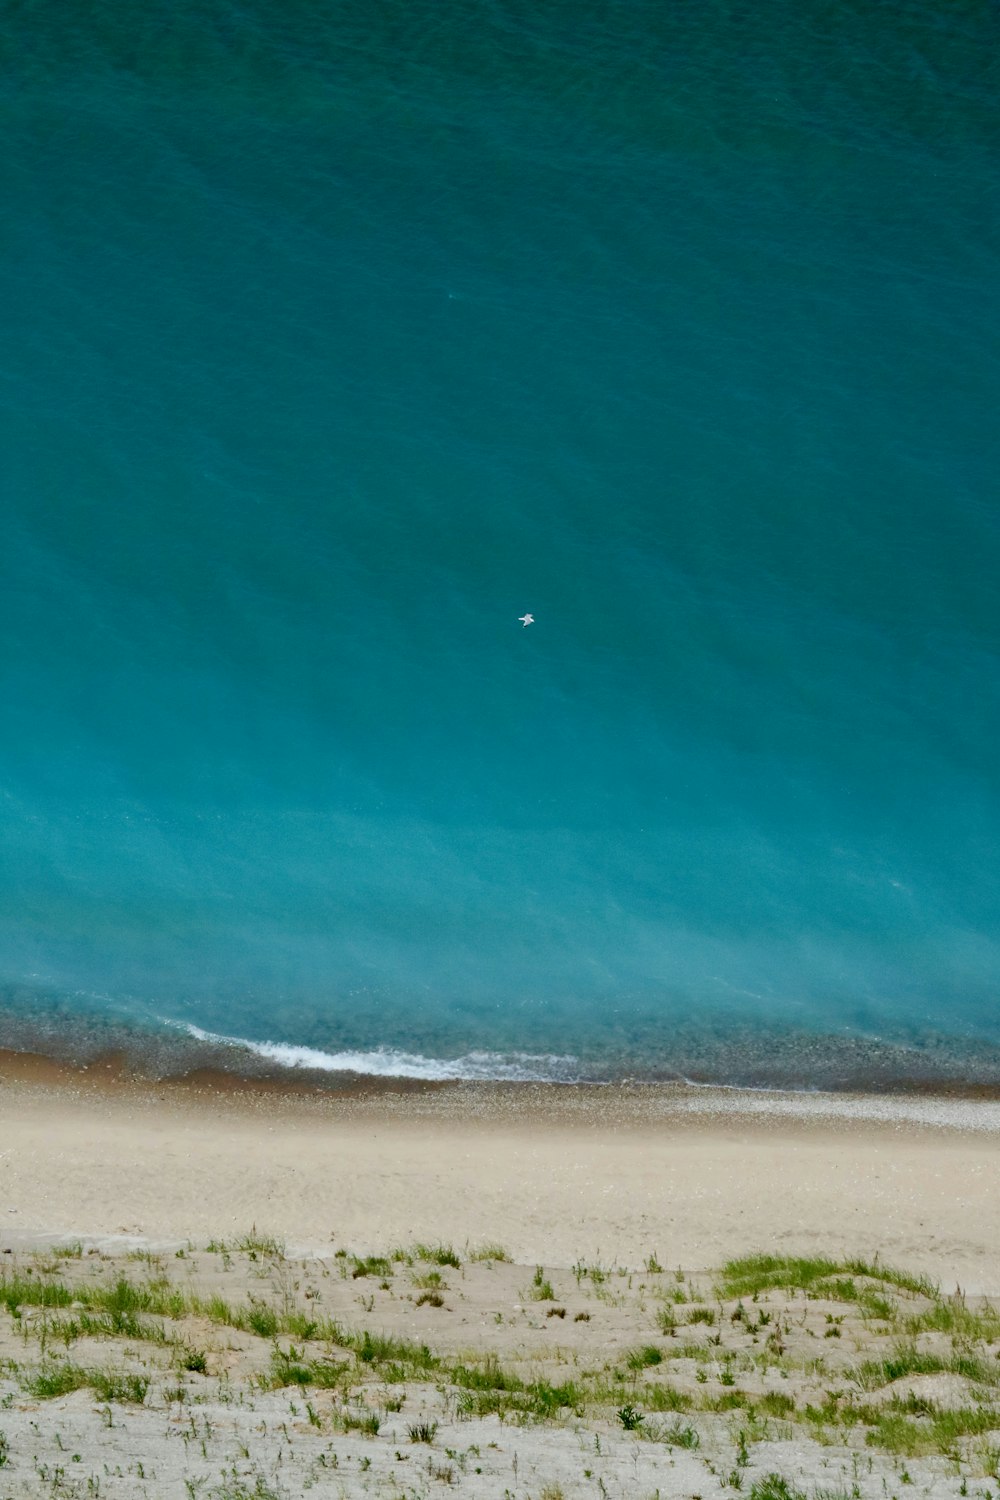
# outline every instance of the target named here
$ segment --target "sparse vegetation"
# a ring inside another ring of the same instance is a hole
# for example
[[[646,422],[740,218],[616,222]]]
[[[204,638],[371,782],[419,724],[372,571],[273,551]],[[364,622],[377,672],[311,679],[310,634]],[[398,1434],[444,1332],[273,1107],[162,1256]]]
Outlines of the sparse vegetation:
[[[413,1254],[415,1259],[457,1269],[461,1268],[461,1260],[457,1253],[450,1245],[442,1244],[434,1245],[418,1244],[413,1247]]]
[[[148,1377],[123,1371],[86,1368],[67,1362],[48,1364],[22,1379],[23,1388],[35,1398],[44,1400],[55,1399],[85,1387],[91,1387],[99,1399],[108,1402],[127,1402],[143,1404],[149,1385]]]
[[[334,1413],[333,1424],[338,1430],[346,1433],[355,1432],[371,1437],[377,1437],[381,1427],[381,1419],[378,1414],[366,1409],[353,1411],[348,1408],[344,1408]]]
[[[662,1306],[657,1313],[657,1323],[661,1331],[668,1336],[676,1335],[677,1321],[672,1306]]]
[[[356,1279],[374,1276],[381,1278],[391,1277],[393,1273],[393,1264],[387,1257],[370,1256],[363,1258],[353,1257],[352,1277]]]
[[[659,1436],[659,1440],[673,1446],[689,1450],[697,1449],[700,1445],[700,1436],[697,1430],[690,1424],[675,1423],[662,1431]]]
[[[272,1388],[297,1385],[324,1389],[335,1389],[344,1383],[345,1374],[349,1373],[349,1367],[346,1362],[325,1358],[308,1357],[293,1345],[287,1351],[275,1346],[272,1352],[270,1369],[267,1375],[261,1377],[261,1385]]]
[[[250,1256],[262,1256],[280,1260],[284,1259],[286,1251],[285,1242],[273,1236],[259,1234],[255,1225],[249,1233],[237,1239],[236,1244],[236,1249]]]
[[[491,1415],[512,1424],[586,1422],[598,1434],[633,1434],[637,1453],[650,1443],[697,1450],[706,1424],[705,1449],[715,1463],[719,1440],[734,1446],[718,1469],[727,1487],[770,1500],[799,1500],[791,1481],[776,1473],[749,1480],[750,1446],[790,1434],[896,1463],[900,1476],[931,1456],[961,1464],[969,1476],[998,1469],[991,1445],[1000,1426],[1000,1315],[989,1302],[940,1294],[932,1281],[873,1262],[758,1255],[729,1263],[715,1280],[692,1276],[649,1284],[663,1269],[575,1266],[577,1309],[555,1303],[551,1273],[506,1271],[499,1255],[472,1251],[465,1269],[447,1244],[423,1246],[391,1256],[333,1256],[324,1263],[289,1262],[280,1244],[254,1234],[226,1248],[207,1282],[191,1275],[200,1253],[192,1251],[168,1278],[158,1256],[49,1255],[11,1260],[0,1276],[0,1304],[18,1364],[0,1365],[0,1385],[38,1402],[88,1390],[109,1427],[126,1421],[129,1405],[168,1407],[193,1441],[207,1401],[282,1400],[287,1421],[329,1442],[330,1433],[385,1441],[385,1421],[419,1393],[416,1418],[400,1429],[414,1443],[433,1443],[446,1422]],[[354,1281],[379,1276],[390,1292],[381,1309],[438,1308],[444,1329],[477,1283],[491,1322],[512,1324],[510,1360],[469,1349],[458,1359],[392,1332],[357,1325],[360,1307],[370,1314],[377,1299]],[[587,1357],[591,1311],[631,1330],[632,1343],[613,1345],[612,1360]],[[465,1459],[442,1433],[442,1460],[425,1473],[443,1483],[459,1482]],[[272,1483],[242,1467],[206,1494],[266,1494],[252,1486]],[[459,1272],[446,1306],[445,1267]],[[322,1466],[336,1467],[333,1449]]]
[[[703,1306],[692,1306],[689,1311],[687,1321],[691,1325],[701,1324],[712,1327],[715,1323],[715,1312],[710,1308]]]
[[[720,1294],[726,1297],[743,1297],[775,1289],[810,1291],[829,1290],[845,1277],[858,1276],[913,1294],[933,1298],[938,1296],[938,1285],[925,1276],[914,1275],[900,1269],[855,1259],[839,1262],[821,1257],[791,1257],[760,1254],[729,1261],[723,1268],[719,1282]]]
[[[221,1484],[208,1491],[209,1500],[285,1500],[284,1495],[270,1484],[259,1474],[252,1476],[253,1482],[251,1486],[250,1478],[243,1478],[234,1471]],[[189,1490],[193,1497],[198,1493],[189,1486]]]
[[[642,1370],[648,1367],[659,1365],[662,1361],[663,1357],[662,1353],[656,1345],[647,1345],[629,1352],[626,1358],[627,1367],[634,1370]]]
[[[749,1500],[807,1500],[805,1493],[792,1487],[780,1474],[773,1473],[754,1483],[750,1492]]]
[[[546,1276],[542,1267],[538,1266],[535,1271],[530,1292],[531,1298],[538,1301],[555,1301],[555,1296],[551,1282]]]

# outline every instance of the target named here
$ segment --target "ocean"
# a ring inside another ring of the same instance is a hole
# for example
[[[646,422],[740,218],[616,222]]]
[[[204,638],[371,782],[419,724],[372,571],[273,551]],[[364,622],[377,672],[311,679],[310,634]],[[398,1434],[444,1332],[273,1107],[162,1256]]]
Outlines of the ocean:
[[[12,4],[1,15],[0,296],[0,1044],[85,1060],[113,1047],[155,1073],[195,1066],[488,1078],[674,1078],[819,1087],[935,1080],[1000,1083],[1000,422],[1000,25],[995,7],[970,0],[523,4],[519,0],[306,4],[98,0],[77,11]]]

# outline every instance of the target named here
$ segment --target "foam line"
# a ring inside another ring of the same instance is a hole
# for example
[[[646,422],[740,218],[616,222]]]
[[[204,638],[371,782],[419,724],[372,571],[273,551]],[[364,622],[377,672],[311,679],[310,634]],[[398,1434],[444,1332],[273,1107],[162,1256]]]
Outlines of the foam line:
[[[183,1029],[197,1041],[244,1050],[286,1068],[437,1081],[575,1082],[580,1077],[578,1060],[571,1056],[472,1052],[455,1059],[431,1058],[391,1048],[357,1051],[328,1052],[310,1047],[271,1042],[260,1042],[208,1032],[190,1023],[182,1023]]]

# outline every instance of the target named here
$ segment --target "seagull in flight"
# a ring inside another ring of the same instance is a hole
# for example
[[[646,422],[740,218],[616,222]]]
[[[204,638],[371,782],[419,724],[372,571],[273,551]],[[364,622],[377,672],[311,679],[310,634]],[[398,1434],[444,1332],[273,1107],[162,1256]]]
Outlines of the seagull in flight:
[[[534,615],[527,613],[523,616],[518,618],[523,627],[525,628],[534,622]]]

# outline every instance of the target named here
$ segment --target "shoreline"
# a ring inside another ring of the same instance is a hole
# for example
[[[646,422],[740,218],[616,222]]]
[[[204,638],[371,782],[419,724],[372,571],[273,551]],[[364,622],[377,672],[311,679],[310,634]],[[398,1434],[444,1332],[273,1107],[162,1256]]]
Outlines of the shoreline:
[[[510,1083],[557,1087],[636,1084],[762,1091],[1000,1099],[1000,1045],[986,1040],[927,1031],[891,1036],[815,1032],[773,1026],[699,1023],[646,1030],[593,1047],[562,1033],[538,1038],[535,1052],[524,1052],[524,1038],[462,1039],[462,1055],[454,1055],[443,1038],[398,1036],[373,1042],[339,1034],[304,1041],[259,1040],[209,1031],[160,1017],[126,1021],[41,1008],[30,1013],[0,997],[0,1051],[37,1056],[82,1072],[111,1063],[123,1073],[158,1083],[198,1076],[213,1077],[218,1087],[273,1086],[339,1092],[356,1088]]]
[[[582,1255],[639,1267],[653,1253],[666,1264],[703,1268],[758,1249],[882,1258],[975,1292],[1000,1293],[1000,1105],[996,1101],[914,1096],[767,1094],[667,1085],[566,1086],[391,1083],[368,1079],[341,1091],[222,1083],[207,1075],[153,1082],[137,1080],[109,1061],[83,1070],[20,1054],[0,1053],[0,1239],[6,1247],[67,1238],[121,1247],[199,1243],[256,1227],[312,1254],[335,1242],[364,1253],[396,1242],[505,1243],[518,1262],[569,1265]]]
[[[790,1122],[807,1129],[811,1122],[836,1123],[842,1128],[875,1124],[1000,1136],[1000,1088],[974,1084],[935,1087],[921,1081],[893,1090],[826,1089],[736,1085],[689,1079],[651,1082],[631,1079],[607,1082],[555,1082],[476,1080],[434,1080],[350,1073],[319,1077],[305,1069],[284,1069],[272,1075],[248,1076],[221,1068],[204,1067],[165,1077],[151,1077],[135,1069],[121,1053],[114,1052],[78,1065],[47,1055],[0,1048],[0,1090],[11,1085],[150,1102],[222,1103],[256,1112],[265,1107],[325,1114],[415,1111],[425,1118],[503,1120],[526,1114],[554,1123],[613,1122],[616,1127],[669,1122],[675,1127],[699,1119],[767,1123]]]
[[[332,1098],[405,1094],[441,1094],[465,1090],[526,1095],[529,1091],[556,1096],[592,1091],[643,1091],[666,1098],[703,1094],[714,1099],[861,1100],[883,1100],[882,1116],[892,1112],[898,1100],[901,1117],[910,1117],[902,1101],[926,1099],[941,1105],[962,1101],[1000,1104],[1000,1081],[931,1073],[857,1074],[822,1083],[774,1078],[767,1081],[743,1082],[692,1073],[672,1072],[662,1075],[627,1074],[617,1077],[432,1077],[402,1072],[315,1068],[300,1063],[269,1062],[233,1047],[209,1047],[205,1058],[178,1055],[171,1068],[150,1067],[147,1060],[118,1044],[92,1050],[82,1058],[62,1050],[41,1050],[34,1046],[0,1045],[0,1086],[6,1078],[48,1082],[57,1085],[207,1091],[228,1094],[297,1097],[326,1095]],[[829,1113],[851,1114],[850,1106],[838,1107],[831,1102]],[[803,1114],[816,1112],[804,1103]]]

